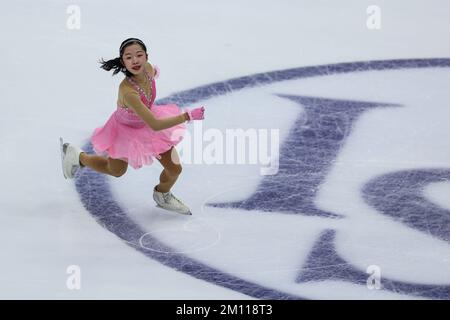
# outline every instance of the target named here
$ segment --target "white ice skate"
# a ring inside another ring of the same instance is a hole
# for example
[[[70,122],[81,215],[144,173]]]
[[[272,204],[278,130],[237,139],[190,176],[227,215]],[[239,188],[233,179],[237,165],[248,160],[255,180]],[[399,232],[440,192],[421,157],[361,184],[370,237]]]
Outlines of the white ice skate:
[[[163,193],[156,190],[156,186],[155,185],[153,196],[154,199],[157,204],[157,207],[182,214],[188,215],[192,215],[192,214],[189,208],[180,200],[173,195],[170,191],[166,193]]]
[[[79,157],[82,151],[82,150],[69,143],[64,143],[62,138],[60,138],[60,146],[61,156],[62,168],[63,174],[66,179],[72,179],[75,175],[78,170],[82,167],[79,161]]]

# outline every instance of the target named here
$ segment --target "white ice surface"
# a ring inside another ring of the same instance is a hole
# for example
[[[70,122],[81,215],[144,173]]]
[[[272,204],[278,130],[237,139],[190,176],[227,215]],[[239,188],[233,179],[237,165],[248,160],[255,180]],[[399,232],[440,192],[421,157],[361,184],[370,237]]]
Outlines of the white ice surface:
[[[261,72],[332,63],[385,59],[450,57],[448,2],[435,0],[425,2],[377,1],[382,13],[382,29],[377,31],[368,30],[366,9],[373,1],[347,0],[336,3],[328,1],[179,1],[77,1],[81,14],[81,30],[69,30],[66,26],[68,6],[74,1],[30,1],[7,2],[0,14],[2,72],[0,94],[3,100],[0,121],[0,229],[0,298],[51,299],[249,299],[246,295],[190,277],[149,259],[127,245],[96,222],[82,205],[73,183],[63,179],[60,168],[58,136],[82,146],[95,127],[102,125],[115,107],[120,76],[114,77],[98,68],[98,59],[116,58],[121,40],[131,36],[143,39],[148,46],[150,62],[160,66],[162,74],[158,81],[158,98],[214,82]],[[378,213],[363,202],[358,193],[362,183],[371,177],[401,169],[448,167],[450,162],[448,90],[450,79],[448,68],[382,72],[368,72],[290,81],[204,101],[207,108],[204,128],[279,128],[281,140],[302,109],[293,102],[273,96],[279,93],[402,104],[402,107],[377,109],[364,113],[336,160],[316,200],[320,209],[338,211],[348,219],[330,222],[320,218],[252,212],[241,213],[203,207],[206,201],[229,201],[242,199],[251,194],[258,182],[259,166],[186,165],[174,191],[197,211],[191,223],[177,238],[168,232],[160,232],[160,237],[203,262],[260,284],[312,298],[405,298],[392,293],[368,290],[364,287],[333,282],[298,285],[293,282],[319,233],[325,228],[337,229],[336,246],[339,254],[361,269],[370,264],[379,264],[392,279],[429,284],[450,284],[450,252],[448,243],[404,226]],[[177,216],[166,216],[154,210],[151,193],[162,167],[156,164],[138,171],[131,170],[121,179],[110,179],[113,191],[134,220],[151,232],[166,227],[183,230],[186,220]],[[430,200],[449,210],[448,182],[429,186],[424,192]],[[82,272],[82,289],[71,291],[66,286],[68,265],[80,265]],[[284,113],[274,115],[271,109],[275,101]],[[379,138],[380,132],[390,137],[389,141]],[[407,254],[401,260],[398,251]]]

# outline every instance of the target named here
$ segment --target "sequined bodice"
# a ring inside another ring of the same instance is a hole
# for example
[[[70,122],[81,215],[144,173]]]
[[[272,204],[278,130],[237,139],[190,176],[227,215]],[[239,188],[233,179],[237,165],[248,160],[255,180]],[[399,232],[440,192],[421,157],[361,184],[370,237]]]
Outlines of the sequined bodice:
[[[116,119],[120,122],[127,125],[138,128],[145,126],[144,121],[137,115],[136,115],[132,109],[125,106],[120,105],[118,101],[117,109],[115,113]],[[145,92],[134,80],[127,76],[127,80],[134,88],[139,94],[142,102],[150,111],[152,107],[156,96],[155,79],[151,76],[145,71],[145,73],[149,81],[150,85],[150,97]]]

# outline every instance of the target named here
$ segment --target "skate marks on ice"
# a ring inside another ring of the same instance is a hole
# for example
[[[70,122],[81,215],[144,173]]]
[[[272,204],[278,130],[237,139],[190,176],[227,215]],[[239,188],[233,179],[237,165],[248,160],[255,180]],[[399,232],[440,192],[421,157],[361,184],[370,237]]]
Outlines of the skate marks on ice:
[[[199,279],[207,281],[257,298],[266,299],[299,299],[300,297],[280,292],[273,289],[249,282],[222,271],[218,270],[192,258],[174,248],[170,247],[163,243],[153,235],[151,231],[144,230],[130,218],[124,210],[119,206],[112,193],[106,177],[91,170],[84,170],[77,176],[76,185],[77,190],[80,195],[82,203],[100,225],[114,234],[129,245],[146,256],[161,263],[166,266],[185,273]],[[88,152],[92,152],[92,145],[88,144],[83,148]],[[185,219],[191,219],[187,215]],[[179,215],[181,219],[184,216]]]
[[[307,261],[298,275],[296,281],[302,283],[328,281],[338,281],[355,284],[362,286],[367,286],[369,276],[366,270],[361,270],[346,261],[339,254],[334,245],[336,232],[337,231],[329,229],[322,232],[318,240],[314,246],[309,256]],[[390,279],[384,276],[380,278],[380,289],[406,295],[436,299],[450,299],[450,285],[440,285],[411,283]]]
[[[291,134],[283,144],[280,156],[280,171],[277,176],[263,177],[256,193],[244,201],[232,203],[212,203],[211,206],[271,212],[317,216],[327,219],[338,217],[345,220],[343,216],[336,212],[328,212],[316,207],[314,203],[317,188],[324,180],[332,161],[342,147],[351,130],[353,123],[361,113],[371,108],[397,106],[396,102],[377,102],[350,101],[290,95],[278,95],[283,98],[295,101],[302,105],[308,113],[308,123],[297,123]],[[99,174],[86,170],[77,179],[76,184],[83,203],[99,223],[145,255],[170,267],[198,278],[257,298],[270,299],[300,299],[304,296],[265,286],[238,277],[208,265],[168,246],[133,222],[114,200],[106,180]],[[299,68],[265,73],[225,81],[182,92],[161,100],[159,103],[173,102],[182,106],[242,89],[288,80],[336,74],[380,70],[450,67],[450,59],[411,59],[406,60],[372,61]],[[338,279],[343,281],[361,285],[367,278],[367,274],[351,265],[338,255],[334,245],[336,231],[328,229],[322,233],[312,250],[296,279],[297,283]],[[422,285],[400,282],[384,278],[383,289],[404,294],[441,299],[450,297],[450,287],[443,285]],[[384,199],[384,195],[377,194],[376,190],[380,190],[380,181],[376,180],[364,189],[363,196],[367,203],[386,215],[393,215],[389,207],[380,207],[377,195]],[[284,197],[286,193],[295,200],[291,206],[287,206],[281,201],[271,205],[263,200],[268,197]],[[290,186],[277,193],[271,193],[270,189],[279,187],[283,173],[293,180],[288,182]],[[405,223],[410,227],[423,230],[424,223],[416,222],[424,217],[416,216]],[[440,224],[447,231],[429,231],[440,237],[448,231],[448,226]],[[433,222],[446,222],[438,219],[443,212],[437,212],[433,217]],[[405,198],[399,197],[399,202],[390,206],[404,206]],[[331,269],[337,264],[348,267],[342,271]],[[443,172],[437,172],[433,179],[441,179]],[[288,161],[298,158],[304,161],[292,163]],[[301,198],[296,196],[298,192],[303,193]],[[146,245],[142,246],[143,234]],[[304,173],[312,175],[305,179]],[[300,175],[291,174],[300,171]]]
[[[297,119],[290,135],[283,143],[280,151],[279,170],[277,174],[264,177],[254,194],[249,198],[239,202],[221,203],[209,203],[211,207],[230,208],[235,208],[247,210],[258,210],[281,213],[323,217],[328,218],[343,218],[339,214],[318,209],[314,202],[319,186],[323,183],[331,163],[336,158],[346,139],[350,133],[354,123],[364,111],[380,107],[393,107],[397,105],[383,103],[339,100],[299,96],[279,95],[279,97],[294,101],[305,108],[304,114]]]

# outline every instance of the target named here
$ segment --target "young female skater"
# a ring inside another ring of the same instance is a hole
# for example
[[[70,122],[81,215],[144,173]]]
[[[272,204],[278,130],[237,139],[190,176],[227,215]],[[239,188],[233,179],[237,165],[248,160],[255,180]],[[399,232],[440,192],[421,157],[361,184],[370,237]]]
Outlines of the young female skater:
[[[61,138],[62,165],[65,178],[73,178],[80,168],[88,167],[98,172],[117,177],[122,176],[127,170],[128,164],[135,169],[152,164],[154,158],[158,159],[164,168],[160,176],[160,183],[153,188],[153,197],[158,207],[184,214],[191,214],[189,208],[170,191],[182,171],[179,157],[175,147],[182,139],[186,129],[184,122],[204,119],[204,108],[186,109],[183,113],[176,104],[158,105],[153,104],[156,94],[155,79],[159,74],[159,70],[148,62],[148,56],[145,44],[137,38],[130,38],[123,41],[119,50],[119,57],[107,61],[101,60],[101,68],[108,71],[114,69],[113,76],[121,71],[126,76],[119,86],[117,108],[103,127],[96,128],[90,140],[97,155],[88,154],[70,143],[63,143]]]

